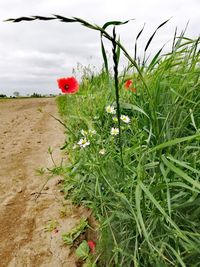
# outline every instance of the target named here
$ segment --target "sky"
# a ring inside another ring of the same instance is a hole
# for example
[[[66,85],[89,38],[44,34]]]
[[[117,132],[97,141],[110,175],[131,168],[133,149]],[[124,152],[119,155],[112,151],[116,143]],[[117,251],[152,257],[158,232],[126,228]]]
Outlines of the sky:
[[[60,93],[57,87],[57,79],[61,77],[68,77],[74,75],[80,78],[84,66],[90,66],[94,70],[98,70],[103,64],[101,53],[99,33],[90,29],[86,28],[79,24],[69,23],[62,23],[58,21],[40,21],[13,23],[9,22],[4,22],[5,19],[36,15],[45,16],[56,14],[68,17],[78,17],[97,25],[102,26],[106,21],[117,20],[124,21],[132,19],[128,24],[122,25],[117,27],[117,34],[120,35],[121,42],[132,56],[134,52],[134,41],[137,34],[145,23],[145,28],[138,43],[139,49],[139,54],[143,52],[146,43],[156,28],[164,21],[171,18],[169,22],[159,30],[152,42],[150,47],[147,52],[151,55],[160,49],[166,43],[166,52],[169,47],[174,35],[176,26],[179,34],[184,28],[189,20],[189,24],[186,33],[186,37],[195,38],[199,37],[200,13],[200,0],[168,0],[168,1],[156,0],[73,0],[0,0],[0,94],[12,95],[16,90],[22,95],[32,94],[33,92],[43,94],[56,94]],[[106,50],[111,59],[110,49],[110,45],[105,41]],[[121,67],[126,63],[122,60]]]

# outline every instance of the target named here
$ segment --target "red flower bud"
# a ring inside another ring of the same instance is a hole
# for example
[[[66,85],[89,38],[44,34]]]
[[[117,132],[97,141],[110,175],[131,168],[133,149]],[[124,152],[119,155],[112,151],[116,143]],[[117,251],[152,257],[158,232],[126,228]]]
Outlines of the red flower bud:
[[[95,252],[96,243],[94,241],[90,240],[87,242],[90,249],[90,251],[93,255]]]

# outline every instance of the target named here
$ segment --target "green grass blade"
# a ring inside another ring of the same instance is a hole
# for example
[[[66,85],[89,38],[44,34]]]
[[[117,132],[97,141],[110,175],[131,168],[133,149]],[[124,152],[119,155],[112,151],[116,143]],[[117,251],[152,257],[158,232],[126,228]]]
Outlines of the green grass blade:
[[[141,108],[133,104],[132,104],[121,102],[121,108],[132,110],[137,111],[141,113],[147,117],[148,119],[149,117],[145,111]]]
[[[169,248],[173,253],[177,259],[180,265],[180,266],[185,267],[186,267],[186,266],[182,259],[181,258],[181,257],[178,253],[173,247],[166,243],[165,242],[165,246]]]
[[[135,45],[135,49],[134,49],[135,51],[134,56],[135,61],[137,57],[137,42],[144,29],[145,25],[145,23],[143,27],[144,28],[142,28],[136,37]]]
[[[172,161],[185,168],[195,173],[200,174],[200,171],[196,169],[195,169],[190,166],[185,162],[178,160],[174,158],[170,155],[171,156],[167,156],[167,160],[168,159]]]
[[[190,242],[189,240],[183,233],[176,224],[167,214],[165,211],[154,197],[148,189],[142,182],[143,181],[140,181],[138,182],[141,188],[144,192],[146,195],[151,201],[164,217],[171,225],[177,232],[177,235],[184,240],[189,243]]]
[[[105,48],[103,43],[102,34],[101,35],[101,49],[102,55],[104,62],[105,69],[107,74],[109,75],[108,62],[106,53]]]
[[[170,19],[169,19],[165,21],[159,25],[150,38],[147,43],[144,50],[146,53],[146,51],[148,48],[152,40],[159,28],[160,28],[166,24]]]
[[[159,146],[156,146],[148,151],[148,153],[154,152],[161,149],[168,147],[173,146],[177,144],[179,144],[183,142],[190,141],[194,139],[196,139],[200,138],[200,134],[195,134],[195,135],[179,138],[174,139],[163,143],[158,145]]]
[[[136,204],[137,216],[138,220],[143,231],[143,234],[146,240],[150,246],[151,249],[151,245],[149,239],[149,238],[146,227],[145,226],[144,221],[142,216],[141,207],[141,199],[142,191],[140,186],[139,183],[136,187],[135,194],[135,200]]]
[[[164,155],[162,155],[162,157],[161,157],[163,162],[169,169],[175,173],[180,177],[181,177],[189,183],[192,184],[192,185],[200,190],[200,182],[199,182],[195,180],[189,176],[183,171],[179,168],[178,168],[173,164],[166,159]]]
[[[117,49],[116,53],[117,57],[117,63],[119,64],[120,57],[120,53],[121,49],[119,45],[117,45]],[[120,44],[120,38],[119,36],[118,41]]]
[[[128,20],[123,22],[119,21],[110,21],[105,23],[102,28],[105,30],[107,27],[111,25],[116,26],[125,24],[129,22],[131,20]]]
[[[164,44],[162,47],[156,54],[149,65],[148,69],[147,70],[147,71],[151,71],[155,66],[157,63],[158,65],[158,61],[160,54],[164,47]]]

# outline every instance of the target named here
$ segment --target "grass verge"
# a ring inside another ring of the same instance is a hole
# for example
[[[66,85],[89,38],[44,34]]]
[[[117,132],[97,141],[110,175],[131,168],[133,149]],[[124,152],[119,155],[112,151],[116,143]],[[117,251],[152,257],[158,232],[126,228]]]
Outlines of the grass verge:
[[[124,71],[119,80],[120,114],[121,136],[119,140],[119,126],[113,79],[104,72],[93,74],[85,72],[83,76],[80,90],[78,94],[61,96],[57,99],[60,112],[66,127],[66,142],[65,147],[69,157],[69,165],[65,167],[65,174],[64,192],[74,203],[85,205],[91,209],[95,217],[100,223],[100,232],[95,260],[98,266],[145,266],[200,266],[200,181],[200,103],[199,62],[198,41],[189,39],[182,36],[174,45],[171,52],[163,56],[157,54],[148,65],[141,66],[139,74],[131,65],[128,72]],[[125,86],[128,80],[131,86]],[[120,145],[122,149],[120,156]]]

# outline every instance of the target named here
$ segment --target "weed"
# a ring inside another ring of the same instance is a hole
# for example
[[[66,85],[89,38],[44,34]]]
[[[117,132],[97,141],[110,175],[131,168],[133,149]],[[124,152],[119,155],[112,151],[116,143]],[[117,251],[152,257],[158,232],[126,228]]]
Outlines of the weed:
[[[72,245],[77,238],[85,231],[88,226],[88,224],[87,219],[81,219],[77,226],[73,228],[70,232],[66,233],[63,233],[62,235],[62,239],[64,243],[68,245]]]
[[[41,169],[37,169],[36,172],[37,175],[41,175],[41,176],[45,174],[46,171],[45,168],[39,168]]]
[[[45,224],[45,228],[44,226],[45,231],[50,232],[51,232],[56,229],[59,225],[58,221],[54,219],[52,220],[51,220]]]
[[[60,217],[62,218],[72,215],[73,211],[72,207],[67,206],[63,206],[60,210]]]

